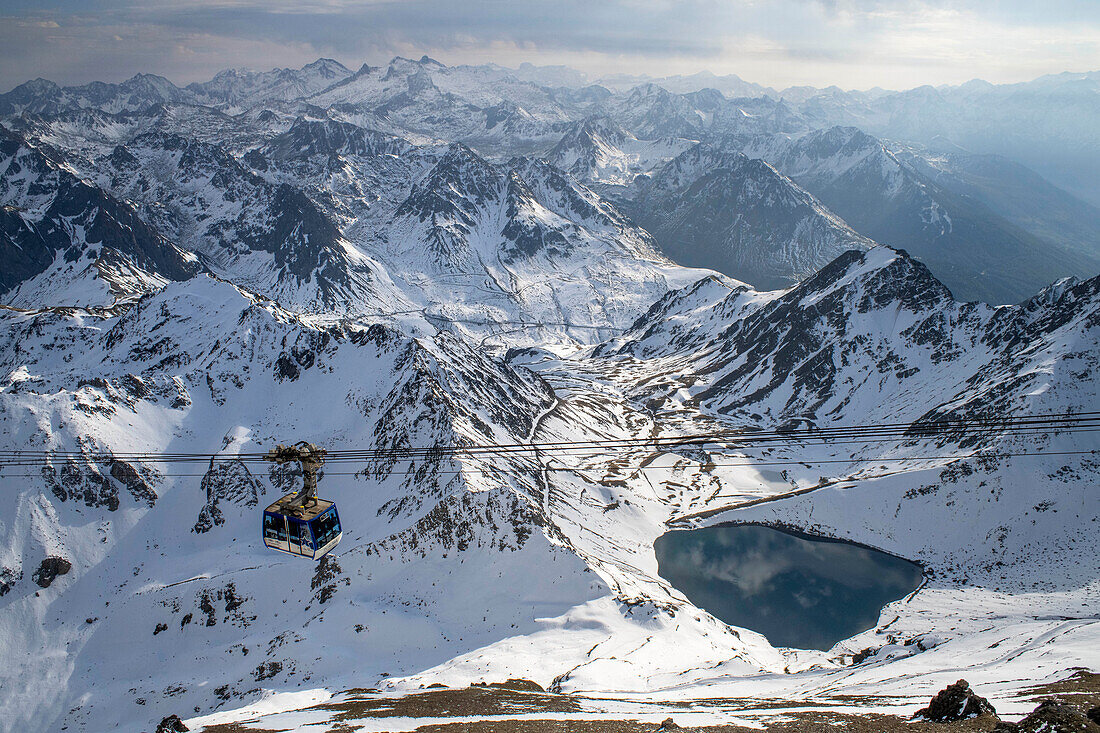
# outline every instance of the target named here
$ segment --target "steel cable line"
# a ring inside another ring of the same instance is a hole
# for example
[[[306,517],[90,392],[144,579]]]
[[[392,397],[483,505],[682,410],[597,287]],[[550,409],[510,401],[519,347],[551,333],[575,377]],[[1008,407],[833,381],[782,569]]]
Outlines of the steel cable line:
[[[679,440],[697,437],[749,438],[774,436],[785,437],[826,437],[836,433],[851,434],[874,433],[885,431],[898,432],[915,436],[944,433],[952,429],[961,429],[973,427],[1011,427],[1015,426],[1071,424],[1100,421],[1100,411],[1094,412],[1064,413],[1022,416],[1018,417],[936,421],[930,422],[871,424],[852,426],[814,427],[798,429],[777,429],[768,431],[755,429],[737,429],[711,433],[693,434],[655,439],[662,440]],[[540,446],[565,445],[575,443],[608,442],[608,441],[590,440],[539,444]],[[653,442],[653,436],[644,438],[628,439],[609,439],[609,441]],[[59,451],[38,451],[18,449],[0,452],[37,453],[56,453]],[[492,448],[532,445],[529,443],[492,444]],[[210,453],[186,453],[170,454],[163,455],[197,456],[210,456]],[[401,449],[414,451],[419,449]]]
[[[578,444],[557,448],[534,444],[505,449],[490,447],[474,447],[412,453],[400,451],[382,455],[339,455],[326,457],[326,462],[349,462],[374,464],[401,461],[452,458],[505,457],[511,455],[527,455],[540,451],[559,456],[589,456],[613,450],[649,449],[665,451],[723,443],[722,450],[756,447],[762,449],[802,447],[809,445],[807,440],[777,441],[762,442],[758,444],[719,440],[710,438],[690,440],[676,438],[656,443],[652,441],[631,443],[617,442]],[[6,460],[0,459],[0,468],[8,466],[51,466],[54,460],[75,459],[104,462],[119,460],[142,463],[205,463],[211,460],[232,460],[244,463],[263,463],[262,458],[229,454],[200,454],[176,457],[159,454],[136,455],[119,453],[74,453],[50,454],[41,457]],[[1058,433],[1083,433],[1100,432],[1100,425],[1066,428],[1047,428],[1012,431],[997,437],[1018,436],[1028,437]],[[827,439],[821,444],[832,446],[893,442],[897,437],[880,437],[871,438]]]
[[[381,448],[357,450],[331,450],[326,457],[326,461],[374,463],[452,457],[502,456],[540,451],[562,455],[578,455],[582,452],[643,448],[657,450],[721,443],[725,448],[801,446],[814,441],[834,445],[895,441],[915,441],[935,437],[958,438],[990,433],[989,437],[1022,436],[1061,433],[1093,432],[1100,429],[1100,412],[1083,412],[972,420],[946,420],[922,423],[901,423],[790,430],[737,430],[663,437],[597,439],[535,443],[453,445],[422,448]],[[264,453],[244,453],[233,455],[214,453],[182,453],[2,450],[0,454],[0,466],[50,466],[54,460],[77,458],[90,462],[108,462],[118,460],[152,463],[206,462],[212,460],[263,461]]]
[[[374,457],[432,455],[451,452],[470,453],[481,451],[494,453],[514,449],[528,451],[534,448],[550,450],[580,446],[662,446],[707,441],[747,444],[767,442],[803,442],[807,440],[830,441],[845,438],[917,438],[952,434],[981,428],[1014,432],[1080,429],[1100,426],[1100,417],[1086,417],[1097,413],[1071,413],[1063,415],[907,424],[891,424],[793,430],[738,430],[675,436],[634,438],[594,439],[561,442],[438,446],[419,448],[392,448],[357,450],[332,450],[328,452],[328,459]],[[217,453],[113,452],[108,454],[120,458],[137,458],[153,456],[166,460],[204,460],[222,455]],[[41,451],[18,449],[0,451],[0,456],[23,458],[46,456],[88,456],[90,452],[53,450]],[[262,459],[263,453],[240,453],[235,456],[240,459]]]
[[[1100,449],[1094,450],[1052,452],[1048,451],[1030,452],[954,454],[923,456],[907,456],[891,457],[875,456],[863,458],[831,459],[816,459],[794,458],[783,460],[748,460],[743,462],[709,464],[716,468],[770,466],[810,466],[830,464],[881,463],[959,459],[1084,455],[1100,455]],[[484,468],[464,468],[457,470],[434,471],[435,475],[499,474],[508,473],[507,469],[502,467]],[[531,469],[555,472],[584,472],[598,470],[598,467],[581,466],[571,467],[560,467],[546,466]],[[649,466],[633,466],[623,473],[631,473],[641,471],[678,471],[678,466]],[[356,471],[324,471],[322,476],[361,476],[369,472],[366,468]],[[204,477],[205,473],[158,473],[157,476],[163,478],[192,477]],[[407,476],[420,472],[411,468],[404,471],[385,471],[386,476]],[[36,478],[41,474],[12,474],[0,473],[0,479],[17,477]]]
[[[674,436],[532,443],[437,446],[422,448],[391,448],[356,450],[330,450],[326,460],[397,459],[419,457],[438,457],[456,454],[527,452],[534,450],[565,451],[576,449],[647,447],[656,448],[717,442],[739,445],[770,444],[802,444],[808,441],[837,442],[843,440],[915,439],[973,432],[979,429],[1015,434],[1088,431],[1100,427],[1100,417],[1087,417],[1098,413],[1078,413],[1072,414],[984,420],[955,421],[921,424],[893,424],[769,431],[743,430]],[[69,456],[87,458],[100,455],[106,458],[169,462],[203,460],[224,457],[217,453],[115,452],[0,450],[0,465]],[[239,460],[263,460],[263,453],[242,453],[231,457]]]
[[[959,459],[1083,455],[1100,455],[1100,450],[1086,450],[1087,451],[987,453],[889,457],[875,456],[863,458],[835,459],[796,459],[758,461],[754,460],[735,463],[710,464],[715,468],[800,465],[806,467],[827,464],[880,463]],[[435,471],[434,475],[501,474],[509,472],[506,468],[474,468],[464,467],[458,470]],[[598,470],[597,467],[582,466],[572,467],[551,467],[544,469],[553,472],[581,472]],[[678,470],[675,466],[650,466],[634,466],[623,472],[630,473],[639,471]],[[323,476],[361,476],[370,472],[366,468],[356,471],[324,471]],[[157,473],[161,477],[203,477],[205,473]],[[409,469],[404,471],[386,471],[386,475],[406,476],[416,474],[418,470]],[[38,474],[0,474],[0,478],[15,477],[38,477]]]

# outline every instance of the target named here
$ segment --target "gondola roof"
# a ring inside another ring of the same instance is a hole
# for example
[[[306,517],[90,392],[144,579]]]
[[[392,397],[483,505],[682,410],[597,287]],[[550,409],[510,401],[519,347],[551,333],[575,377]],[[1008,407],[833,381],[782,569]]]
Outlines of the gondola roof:
[[[315,504],[308,507],[292,506],[292,501],[296,495],[292,493],[279,499],[270,505],[265,511],[287,515],[305,521],[310,521],[326,511],[330,507],[335,503],[324,499],[317,499]]]

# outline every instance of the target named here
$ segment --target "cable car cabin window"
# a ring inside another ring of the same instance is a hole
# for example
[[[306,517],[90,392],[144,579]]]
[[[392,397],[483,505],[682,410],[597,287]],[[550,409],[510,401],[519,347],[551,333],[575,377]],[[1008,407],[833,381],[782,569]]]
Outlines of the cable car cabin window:
[[[312,539],[308,525],[300,520],[289,518],[290,532],[290,540],[293,550],[293,546],[300,544],[302,553],[312,555],[313,549],[313,544]]]
[[[340,533],[340,524],[334,508],[329,507],[324,513],[313,519],[310,523],[315,541],[318,548],[324,547]]]
[[[264,513],[264,534],[265,538],[274,540],[280,542],[287,542],[286,524],[284,518],[278,515]]]

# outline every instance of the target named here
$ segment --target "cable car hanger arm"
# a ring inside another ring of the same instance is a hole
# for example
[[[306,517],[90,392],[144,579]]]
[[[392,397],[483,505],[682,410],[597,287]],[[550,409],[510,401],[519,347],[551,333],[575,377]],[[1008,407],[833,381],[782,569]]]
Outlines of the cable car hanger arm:
[[[289,506],[303,508],[317,505],[316,495],[318,482],[318,473],[324,462],[327,451],[311,443],[300,441],[292,446],[280,444],[263,455],[263,459],[279,464],[293,462],[299,463],[303,472],[303,488],[290,501]]]

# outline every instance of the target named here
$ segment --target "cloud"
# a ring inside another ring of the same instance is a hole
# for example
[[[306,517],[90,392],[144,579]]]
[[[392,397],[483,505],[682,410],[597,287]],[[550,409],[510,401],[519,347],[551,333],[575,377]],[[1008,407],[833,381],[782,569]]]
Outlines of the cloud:
[[[228,66],[264,66],[268,68],[290,64],[301,65],[317,58],[316,49],[306,44],[181,31],[154,24],[101,24],[99,20],[73,16],[55,26],[19,26],[0,16],[0,88],[8,89],[31,78],[44,77],[65,84],[80,84],[95,80],[120,81],[140,72],[161,74],[181,84],[198,79],[205,79]]]

